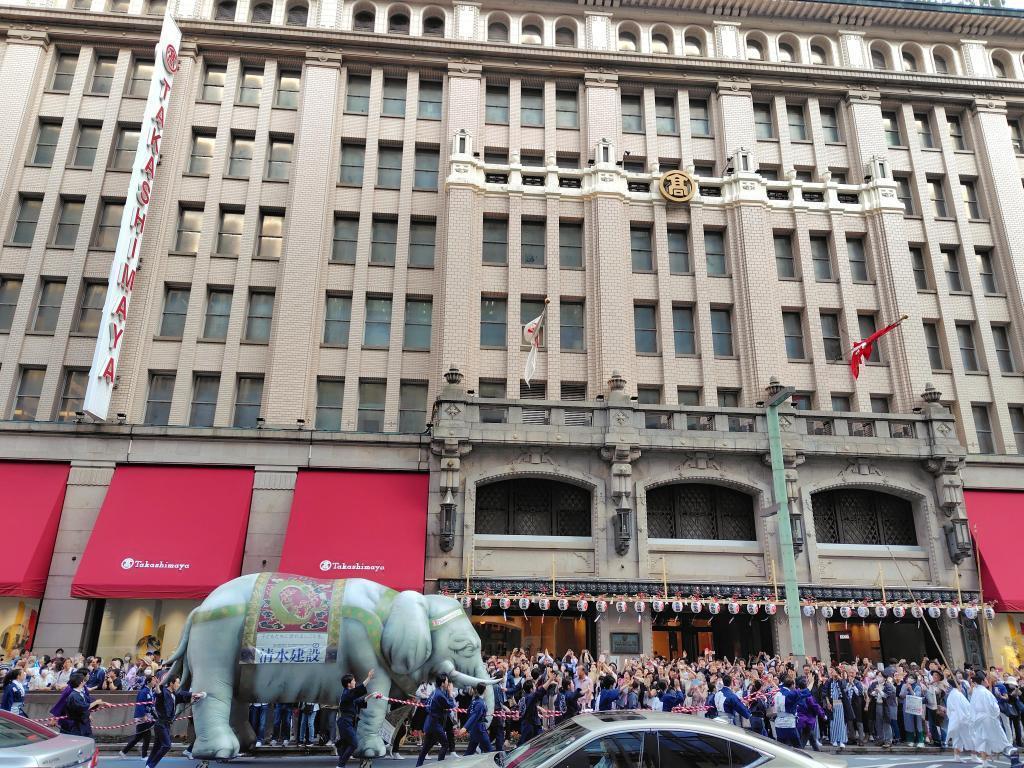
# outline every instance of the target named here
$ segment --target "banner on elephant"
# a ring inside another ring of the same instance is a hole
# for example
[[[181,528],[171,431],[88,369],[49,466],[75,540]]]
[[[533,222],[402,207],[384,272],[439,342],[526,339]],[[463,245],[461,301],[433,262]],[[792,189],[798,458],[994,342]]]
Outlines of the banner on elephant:
[[[317,663],[335,663],[337,659],[345,580],[319,580],[300,576],[264,573],[259,576],[247,608],[240,659],[242,664]]]

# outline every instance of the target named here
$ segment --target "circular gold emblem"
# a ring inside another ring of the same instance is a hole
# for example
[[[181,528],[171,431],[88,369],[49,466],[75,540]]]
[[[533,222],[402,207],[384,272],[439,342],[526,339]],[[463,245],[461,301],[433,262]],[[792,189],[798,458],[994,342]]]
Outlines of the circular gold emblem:
[[[680,203],[690,201],[695,195],[697,191],[697,185],[695,179],[688,173],[678,170],[666,172],[662,177],[658,184],[661,195],[668,201]]]

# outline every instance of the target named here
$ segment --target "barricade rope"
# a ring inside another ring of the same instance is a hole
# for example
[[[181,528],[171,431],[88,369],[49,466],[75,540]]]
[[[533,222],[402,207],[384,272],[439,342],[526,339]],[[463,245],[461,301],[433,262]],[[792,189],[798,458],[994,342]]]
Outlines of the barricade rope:
[[[139,718],[133,718],[120,724],[103,726],[91,726],[92,731],[103,731],[116,730],[145,723],[155,724],[156,720],[150,716],[146,716]],[[44,725],[55,726],[62,720],[71,719],[66,716],[52,716],[45,718],[36,718],[31,721]],[[99,709],[109,709],[131,707],[136,707],[136,702],[115,704],[105,704]],[[187,720],[190,716],[186,713],[191,709],[192,704],[188,703],[182,714],[174,718],[172,722]]]

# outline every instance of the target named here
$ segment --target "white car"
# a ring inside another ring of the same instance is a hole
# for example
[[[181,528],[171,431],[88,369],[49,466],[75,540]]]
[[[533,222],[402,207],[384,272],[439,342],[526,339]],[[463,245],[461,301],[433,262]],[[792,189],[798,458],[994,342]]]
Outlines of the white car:
[[[94,740],[90,738],[63,734],[33,721],[6,711],[0,711],[0,768],[97,768],[98,752]]]

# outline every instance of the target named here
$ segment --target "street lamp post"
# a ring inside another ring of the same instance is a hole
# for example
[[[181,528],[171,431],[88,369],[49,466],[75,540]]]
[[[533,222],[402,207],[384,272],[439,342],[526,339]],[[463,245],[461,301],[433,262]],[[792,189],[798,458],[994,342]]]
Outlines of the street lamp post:
[[[798,657],[805,655],[805,647],[798,587],[792,525],[789,509],[781,433],[778,410],[779,406],[795,393],[795,388],[782,386],[773,376],[766,390],[768,398],[765,402],[774,497],[778,512],[778,526],[786,601],[785,606],[791,639],[792,653]]]

